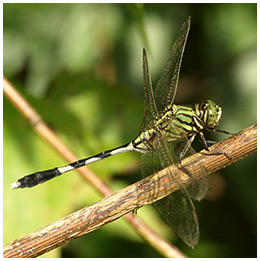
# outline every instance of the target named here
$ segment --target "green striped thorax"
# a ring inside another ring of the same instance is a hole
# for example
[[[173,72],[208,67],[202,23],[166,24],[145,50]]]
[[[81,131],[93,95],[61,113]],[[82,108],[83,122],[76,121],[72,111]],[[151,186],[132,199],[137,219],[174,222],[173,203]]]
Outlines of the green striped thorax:
[[[196,104],[194,108],[188,106],[172,105],[167,106],[148,126],[146,130],[142,132],[133,142],[133,146],[136,150],[144,153],[157,150],[160,146],[163,140],[168,141],[172,141],[177,140],[197,134],[205,129],[212,130],[218,125],[222,115],[222,108],[212,101],[208,100],[200,104]]]

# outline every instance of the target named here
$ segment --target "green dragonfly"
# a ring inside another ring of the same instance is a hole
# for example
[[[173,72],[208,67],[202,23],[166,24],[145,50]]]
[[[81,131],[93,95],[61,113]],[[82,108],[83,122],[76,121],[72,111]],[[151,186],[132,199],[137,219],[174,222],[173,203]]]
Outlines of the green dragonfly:
[[[180,166],[194,181],[189,185],[178,184],[179,190],[156,202],[155,204],[159,211],[164,217],[183,241],[188,245],[192,247],[197,245],[199,238],[199,227],[198,220],[192,199],[201,200],[206,194],[208,190],[207,175],[206,168],[201,164],[202,172],[205,175],[198,180],[189,172],[185,168],[181,163],[183,158],[195,153],[191,146],[194,139],[198,134],[207,151],[208,149],[208,144],[203,134],[204,130],[223,132],[229,134],[228,132],[215,129],[221,119],[222,113],[221,107],[209,100],[191,107],[175,105],[174,100],[177,89],[182,59],[191,24],[191,18],[189,17],[182,26],[172,49],[170,56],[161,76],[154,90],[153,91],[146,51],[147,50],[143,49],[143,69],[145,101],[145,111],[140,133],[134,140],[127,144],[72,163],[68,165],[34,173],[26,176],[13,183],[11,187],[16,188],[32,187],[51,179],[64,173],[114,155],[130,151],[137,151],[142,153],[141,164],[141,169],[143,177],[148,176],[162,169],[166,168],[172,181],[175,182],[174,175],[168,167],[178,161]],[[156,199],[156,188],[154,193],[148,196]]]

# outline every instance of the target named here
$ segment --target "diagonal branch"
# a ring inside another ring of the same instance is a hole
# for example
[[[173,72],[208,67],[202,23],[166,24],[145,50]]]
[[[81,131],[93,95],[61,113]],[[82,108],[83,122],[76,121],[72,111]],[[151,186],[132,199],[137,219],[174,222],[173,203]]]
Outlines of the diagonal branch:
[[[191,181],[190,177],[187,175],[176,164],[169,167],[174,175],[176,183],[169,177],[165,169],[146,178],[115,193],[108,196],[94,204],[73,213],[68,216],[12,242],[4,246],[4,257],[36,257],[57,247],[63,245],[104,225],[115,220],[124,215],[137,209],[144,205],[152,203],[164,197],[177,190],[179,182],[188,185]],[[204,174],[200,166],[199,160],[204,162],[209,174],[213,173],[255,152],[257,148],[257,126],[254,125],[210,147],[211,155],[207,155],[207,152],[203,151],[183,160],[186,169],[192,168],[193,175],[198,178]],[[156,198],[149,197],[153,194],[154,186],[159,180],[160,184],[156,191]]]

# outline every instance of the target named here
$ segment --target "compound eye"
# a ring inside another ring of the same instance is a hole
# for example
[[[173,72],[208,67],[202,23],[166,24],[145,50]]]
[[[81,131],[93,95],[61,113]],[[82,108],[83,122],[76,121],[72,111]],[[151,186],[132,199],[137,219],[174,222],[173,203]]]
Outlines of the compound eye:
[[[222,113],[221,109],[220,111],[219,109],[217,113],[220,118],[222,114]]]

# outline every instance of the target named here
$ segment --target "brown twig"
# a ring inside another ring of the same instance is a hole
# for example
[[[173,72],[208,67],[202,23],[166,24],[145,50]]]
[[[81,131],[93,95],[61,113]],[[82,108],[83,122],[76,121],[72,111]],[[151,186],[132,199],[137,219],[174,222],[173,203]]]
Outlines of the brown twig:
[[[73,162],[79,159],[59,138],[47,125],[40,116],[31,106],[19,92],[4,78],[3,81],[3,88],[5,96],[8,98],[32,126],[39,136],[43,137],[55,150],[69,162]],[[143,238],[159,252],[166,257],[186,257],[179,249],[173,246],[159,236],[140,219],[131,213],[130,213],[125,216],[126,219],[139,235]],[[94,187],[96,188],[98,192],[104,196],[110,195],[113,191],[99,178],[88,168],[84,167],[76,170],[82,175],[82,177],[86,180]]]
[[[191,181],[190,177],[186,174],[176,164],[169,167],[175,178],[173,182],[170,178],[167,171],[163,170],[148,177],[113,194],[106,197],[93,205],[84,208],[66,217],[12,242],[8,244],[4,247],[4,257],[35,257],[53,249],[90,232],[144,205],[152,203],[179,189],[177,184],[182,183],[187,186]],[[198,178],[204,174],[200,166],[198,159],[202,160],[210,174],[227,166],[255,152],[257,148],[257,127],[254,125],[210,147],[210,151],[215,153],[207,156],[208,152],[203,151],[183,160],[186,169],[192,166],[192,172],[194,176]],[[158,181],[160,185],[157,189],[156,194],[156,198],[150,196],[153,194],[154,184],[158,184]],[[223,154],[213,155],[220,152]]]

